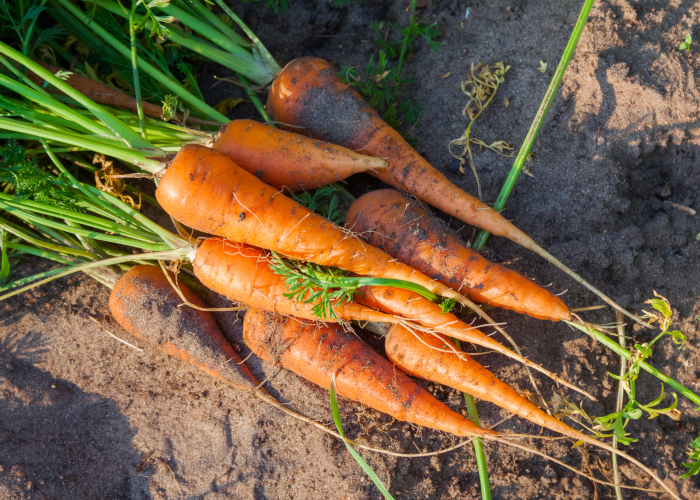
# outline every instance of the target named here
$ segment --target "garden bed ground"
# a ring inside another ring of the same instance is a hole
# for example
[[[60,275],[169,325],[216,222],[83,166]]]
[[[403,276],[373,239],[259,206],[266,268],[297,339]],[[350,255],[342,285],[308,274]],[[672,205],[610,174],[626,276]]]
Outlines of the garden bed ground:
[[[339,442],[264,405],[130,338],[142,353],[110,338],[102,327],[123,338],[127,335],[106,316],[108,291],[85,276],[74,276],[0,304],[0,497],[13,499],[166,498],[244,499],[381,498]],[[504,213],[551,252],[626,307],[639,312],[656,289],[676,307],[678,325],[688,337],[688,346],[679,353],[667,340],[655,350],[652,362],[695,392],[700,392],[700,355],[697,316],[700,312],[700,220],[665,201],[700,209],[700,92],[695,83],[700,74],[700,41],[685,55],[677,47],[689,31],[699,40],[700,3],[687,0],[597,1],[533,153],[532,177],[521,177]],[[578,15],[581,1],[513,1],[477,2],[431,0],[418,14],[445,32],[437,55],[421,41],[404,74],[417,80],[409,92],[423,105],[423,116],[411,135],[420,140],[418,151],[445,173],[452,159],[446,145],[461,134],[468,121],[461,113],[467,99],[458,86],[472,63],[505,61],[511,67],[495,101],[474,126],[473,135],[489,142],[502,139],[517,147],[523,140]],[[341,10],[325,0],[291,0],[291,10],[277,17],[258,4],[235,5],[281,63],[302,55],[318,56],[361,69],[375,51],[368,26],[373,19],[406,22],[406,2],[359,1]],[[567,326],[494,311],[529,357],[600,397],[583,407],[593,416],[613,412],[616,386],[606,372],[618,370],[618,358]],[[471,446],[430,458],[410,459],[364,454],[397,499],[479,498],[478,480]],[[494,498],[594,498],[594,485],[561,467],[501,445],[486,447]],[[640,440],[627,450],[674,484],[682,498],[700,499],[699,479],[679,480],[687,446],[700,430],[693,405],[682,399],[680,423],[664,417],[630,423],[628,430]],[[452,444],[450,437],[396,422],[344,400],[340,408],[350,437],[403,453],[436,450]],[[537,257],[500,238],[488,242],[488,255],[560,293],[573,308],[599,303],[593,296]],[[328,394],[292,375],[250,358],[249,365],[260,378],[274,376],[268,386],[279,399],[312,418],[331,423]],[[609,458],[563,441],[537,443],[539,448],[576,466],[610,477]],[[487,151],[475,156],[486,202],[494,201],[513,161]],[[531,389],[521,369],[502,357],[487,355],[478,359],[519,390]],[[239,91],[228,84],[213,85],[214,68],[204,68],[199,79],[211,104]],[[229,338],[246,357],[235,312],[216,316]],[[464,408],[460,393],[423,384],[454,409]],[[659,382],[643,374],[638,389],[642,402],[658,396]],[[382,184],[365,175],[348,183],[356,196]],[[477,192],[473,176],[448,171],[449,178],[471,193]],[[621,465],[623,480],[638,486],[652,485],[633,468]],[[477,404],[485,425],[502,419],[493,405]],[[500,427],[517,432],[540,433],[533,426],[513,418]],[[588,313],[591,322],[613,321],[612,312]],[[36,272],[43,264],[28,261],[17,270],[24,275]],[[255,116],[251,105],[241,105],[231,116]],[[656,498],[655,494],[627,491],[625,498]],[[450,222],[466,239],[474,229]],[[638,340],[650,340],[647,332],[627,328]],[[611,488],[598,487],[599,498],[614,498]],[[555,388],[540,376],[547,396]],[[540,60],[549,63],[545,74],[539,72]],[[660,196],[667,182],[672,194]]]

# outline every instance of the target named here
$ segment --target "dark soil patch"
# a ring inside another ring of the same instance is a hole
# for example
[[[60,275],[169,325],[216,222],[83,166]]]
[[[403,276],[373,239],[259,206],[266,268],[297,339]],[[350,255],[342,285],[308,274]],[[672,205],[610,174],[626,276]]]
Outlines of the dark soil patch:
[[[142,354],[113,340],[87,317],[107,314],[108,291],[85,277],[71,277],[0,305],[0,498],[89,498],[381,498],[340,443],[141,344]],[[700,392],[700,356],[696,315],[700,314],[700,220],[666,202],[700,209],[700,93],[695,83],[700,74],[700,52],[680,53],[676,48],[689,31],[699,40],[700,7],[689,0],[604,0],[597,3],[535,147],[532,177],[522,176],[507,206],[506,215],[555,255],[623,305],[639,312],[655,290],[669,298],[690,344],[680,353],[668,341],[657,347],[652,363],[696,392]],[[439,54],[420,41],[404,75],[418,80],[409,92],[423,104],[423,116],[411,134],[420,140],[418,151],[468,192],[477,192],[473,176],[449,172],[448,141],[460,136],[468,121],[461,113],[467,99],[458,87],[472,63],[504,61],[512,66],[496,100],[475,125],[472,135],[488,143],[502,139],[518,147],[526,134],[577,17],[581,2],[530,2],[522,0],[486,2],[433,0],[418,14],[445,32]],[[406,23],[406,2],[361,1],[341,10],[325,0],[292,0],[289,12],[275,17],[258,2],[235,5],[282,65],[297,56],[316,56],[363,69],[374,50],[368,26],[373,18]],[[585,403],[586,411],[597,416],[613,411],[616,386],[606,372],[619,369],[616,357],[566,326],[493,311],[531,358],[600,397],[597,403]],[[476,465],[470,447],[436,457],[409,460],[365,455],[396,498],[479,498]],[[494,498],[594,498],[594,486],[559,466],[499,445],[487,447]],[[630,423],[628,430],[641,440],[628,450],[674,484],[683,498],[700,499],[699,480],[679,481],[687,445],[700,431],[692,404],[682,399],[683,418],[677,423],[663,417]],[[450,437],[404,425],[345,401],[341,409],[349,436],[406,454],[450,445]],[[500,238],[489,241],[487,255],[551,288],[575,308],[598,303],[592,295],[535,256]],[[271,393],[310,417],[330,423],[328,394],[291,374],[251,358],[247,361],[258,377],[272,376]],[[486,202],[494,201],[513,160],[487,152],[474,155]],[[588,455],[564,442],[537,442],[537,447],[578,467],[603,465],[595,474],[610,475],[608,456]],[[521,390],[530,388],[522,370],[503,357],[480,357],[500,378]],[[228,83],[212,86],[220,70],[207,66],[199,77],[211,104],[240,91]],[[216,316],[227,337],[247,356],[233,312]],[[460,393],[428,384],[422,385],[455,409],[464,408]],[[658,381],[643,374],[639,384],[640,399],[647,402],[658,395]],[[366,175],[348,182],[355,196],[383,185]],[[652,484],[632,467],[621,466],[624,481],[641,487]],[[480,403],[479,411],[486,426],[503,418],[493,406]],[[513,418],[500,427],[518,432],[539,433],[533,426]],[[608,310],[586,316],[600,324],[615,319]],[[474,235],[473,228],[447,220],[466,240]],[[255,117],[252,105],[238,106],[235,117]],[[630,491],[624,498],[656,498],[660,495]],[[598,487],[599,498],[614,498],[612,490]],[[637,339],[648,340],[647,332],[627,328]],[[23,273],[36,272],[37,264],[22,264]],[[549,63],[545,75],[539,71],[540,59]],[[126,335],[112,323],[106,323],[112,333]],[[547,395],[554,388],[539,377]],[[668,182],[671,195],[661,196]],[[382,342],[367,337],[379,349]]]

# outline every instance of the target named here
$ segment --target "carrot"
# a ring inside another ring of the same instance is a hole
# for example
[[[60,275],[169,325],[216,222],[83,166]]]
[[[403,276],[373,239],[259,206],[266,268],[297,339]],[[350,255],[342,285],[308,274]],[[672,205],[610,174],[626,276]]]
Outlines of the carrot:
[[[390,126],[373,110],[351,86],[341,81],[332,65],[321,58],[305,57],[291,61],[274,80],[267,101],[267,110],[277,123],[294,126],[295,131],[367,154],[388,159],[389,167],[372,174],[393,187],[416,196],[420,200],[467,223],[475,225],[499,236],[505,237],[538,254],[593,292],[610,305],[638,322],[647,325],[643,321],[625,310],[558,260],[492,208],[457,187],[425,160]]]
[[[346,178],[355,173],[386,168],[387,164],[385,160],[359,154],[342,147],[308,138],[302,135],[278,129],[271,126],[251,120],[233,120],[221,128],[216,136],[212,147],[269,185],[279,189],[286,187],[292,191],[314,189]]]
[[[402,370],[411,375],[445,385],[492,403],[531,422],[559,433],[563,435],[621,456],[638,466],[662,486],[673,498],[678,498],[660,478],[640,462],[625,453],[576,430],[546,413],[521,396],[513,389],[501,381],[467,355],[456,350],[456,346],[446,337],[442,335],[409,332],[400,325],[393,325],[386,336],[385,345],[388,358]],[[485,439],[493,439],[508,445],[513,445],[496,436],[486,436]]]
[[[441,220],[429,213],[419,202],[400,192],[386,189],[370,192],[357,199],[347,212],[346,226],[360,235],[365,241],[383,250],[396,259],[453,288],[475,301],[527,314],[536,318],[557,321],[572,318],[571,312],[561,299],[514,271],[484,259],[479,253],[465,246],[458,236]]]
[[[412,332],[400,325],[394,325],[389,330],[385,340],[385,346],[388,358],[409,375],[422,378],[448,386],[494,404],[531,422],[572,438],[590,441],[586,436],[546,413],[523,397],[466,354],[461,352],[445,335],[434,333]]]
[[[353,334],[345,332],[340,326],[288,318],[253,309],[247,312],[243,324],[244,341],[255,354],[265,361],[278,364],[328,391],[334,375],[338,394],[387,414],[399,420],[461,436],[482,436],[494,433],[479,427],[441,403]]]
[[[219,380],[238,389],[256,389],[260,384],[222,334],[210,312],[182,306],[183,301],[170,284],[160,267],[145,265],[137,265],[132,268],[116,283],[110,296],[109,304],[112,315],[126,331],[171,356],[183,360]],[[180,282],[179,287],[187,301],[199,307],[205,307],[200,299],[188,288]]]
[[[72,72],[66,79],[66,83],[96,103],[137,112],[138,106],[136,98],[119,90],[113,88],[105,84],[77,74]],[[163,107],[146,101],[142,100],[142,107],[145,115],[157,118],[163,118]],[[68,71],[62,68],[46,63],[37,61],[35,62],[54,74]],[[44,79],[28,69],[27,75],[36,85],[44,85]],[[187,116],[185,121],[193,123],[216,125],[220,123]],[[46,90],[56,93],[63,93],[51,86]],[[180,119],[186,118],[179,112],[176,116]]]
[[[440,306],[411,291],[393,287],[385,287],[367,286],[359,289],[355,299],[359,303],[395,316],[418,323],[426,327],[432,332],[439,332],[446,333],[455,338],[487,348],[511,358],[530,368],[536,369],[559,383],[575,390],[595,401],[593,396],[517,353],[508,349],[478,329],[466,324],[450,313],[443,312]],[[413,331],[421,328],[412,327]]]
[[[222,238],[208,238],[198,248],[192,265],[196,276],[206,287],[223,295],[231,300],[268,311],[314,320],[318,319],[313,310],[315,304],[294,301],[284,295],[289,292],[283,277],[273,271],[270,267],[269,255],[266,251],[243,244],[228,241]],[[387,322],[397,321],[391,315],[382,313],[353,302],[334,305],[335,312],[341,318],[349,320]]]
[[[95,80],[73,73],[68,76],[65,82],[78,91],[95,102],[106,105],[130,110],[136,113],[137,109],[137,102],[136,98],[118,90],[112,88],[107,85]],[[142,100],[143,111],[146,115],[158,118],[163,118],[163,113],[162,107]],[[67,72],[64,69],[44,62],[36,62],[55,75],[58,71]],[[38,85],[43,85],[44,79],[29,70],[27,74],[32,81]],[[49,91],[54,92],[58,92],[54,87],[50,87]]]
[[[216,151],[202,146],[190,144],[183,147],[162,176],[155,196],[165,211],[181,223],[200,231],[225,237],[230,240],[274,251],[291,258],[342,269],[359,275],[403,280],[418,284],[439,295],[456,300],[474,307],[473,303],[456,292],[392,258],[384,252],[371,246],[285,196]]]

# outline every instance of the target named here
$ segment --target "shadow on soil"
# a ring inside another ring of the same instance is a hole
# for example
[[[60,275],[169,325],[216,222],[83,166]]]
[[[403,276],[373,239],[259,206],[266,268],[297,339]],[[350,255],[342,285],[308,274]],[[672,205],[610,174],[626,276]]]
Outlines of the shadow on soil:
[[[127,498],[132,499],[148,497],[148,478],[133,473],[142,455],[132,448],[132,438],[136,433],[113,400],[85,392],[72,383],[54,377],[34,365],[48,349],[39,335],[31,332],[23,336],[10,335],[0,341],[0,495],[4,493],[23,498],[21,491],[33,498],[35,494],[44,499],[75,498]]]

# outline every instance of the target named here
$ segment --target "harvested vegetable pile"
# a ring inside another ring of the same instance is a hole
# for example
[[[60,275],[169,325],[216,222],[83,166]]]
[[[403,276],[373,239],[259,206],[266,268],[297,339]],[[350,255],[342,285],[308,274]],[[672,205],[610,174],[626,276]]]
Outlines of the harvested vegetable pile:
[[[586,120],[572,128],[559,125],[560,113],[540,133],[550,150],[538,145],[504,215],[485,204],[500,185],[483,167],[511,161],[490,151],[470,154],[483,202],[461,189],[471,182],[433,149],[461,126],[432,105],[422,118],[412,92],[427,92],[424,61],[433,60],[451,70],[429,78],[448,89],[452,72],[444,51],[431,56],[439,30],[427,18],[454,28],[444,45],[459,40],[464,26],[494,14],[477,9],[390,11],[399,24],[372,24],[379,60],[371,59],[365,75],[344,65],[356,61],[329,50],[328,42],[282,68],[281,37],[265,48],[265,23],[242,6],[238,17],[220,0],[214,9],[178,0],[168,6],[98,0],[95,13],[80,2],[24,0],[2,6],[7,27],[0,49],[0,380],[7,397],[0,403],[0,493],[14,499],[25,495],[181,498],[205,494],[236,498],[331,496],[341,485],[352,497],[571,497],[573,489],[611,497],[696,498],[698,404],[692,315],[697,315],[697,292],[690,286],[680,301],[677,282],[685,279],[694,262],[690,249],[681,275],[653,269],[657,247],[649,243],[672,221],[675,231],[659,254],[667,261],[693,240],[693,187],[667,172],[657,195],[666,218],[636,194],[634,217],[621,208],[615,216],[592,202],[612,229],[628,223],[614,242],[595,224],[583,231],[572,212],[579,180],[564,188],[543,172]],[[497,102],[477,122],[479,145],[493,149],[505,132],[492,121],[496,113],[506,122],[529,116],[525,105],[515,113],[517,83],[499,81]],[[618,173],[628,161],[633,189],[653,182],[654,159],[666,152],[640,144],[640,162],[609,146],[602,150]],[[538,173],[573,195],[523,207]],[[551,202],[566,225],[541,217],[570,237],[554,237],[526,215]],[[472,226],[509,238],[535,254],[493,238],[482,255],[469,247]],[[316,16],[370,15],[374,6],[325,5]],[[550,77],[544,60],[529,74],[523,61],[509,61],[516,80]],[[207,74],[228,77],[214,89],[226,93],[218,105],[207,90]],[[672,53],[687,73],[696,62],[685,52]],[[613,248],[605,273],[589,264]],[[525,11],[508,8],[505,23],[523,21]],[[640,127],[630,113],[608,119]],[[593,9],[593,31],[607,25]],[[605,77],[633,85],[611,69]],[[679,172],[692,172],[691,160],[679,163]],[[586,24],[588,1],[574,33]],[[582,75],[582,63],[574,58],[573,74]],[[564,78],[563,94],[572,96],[571,82]]]

